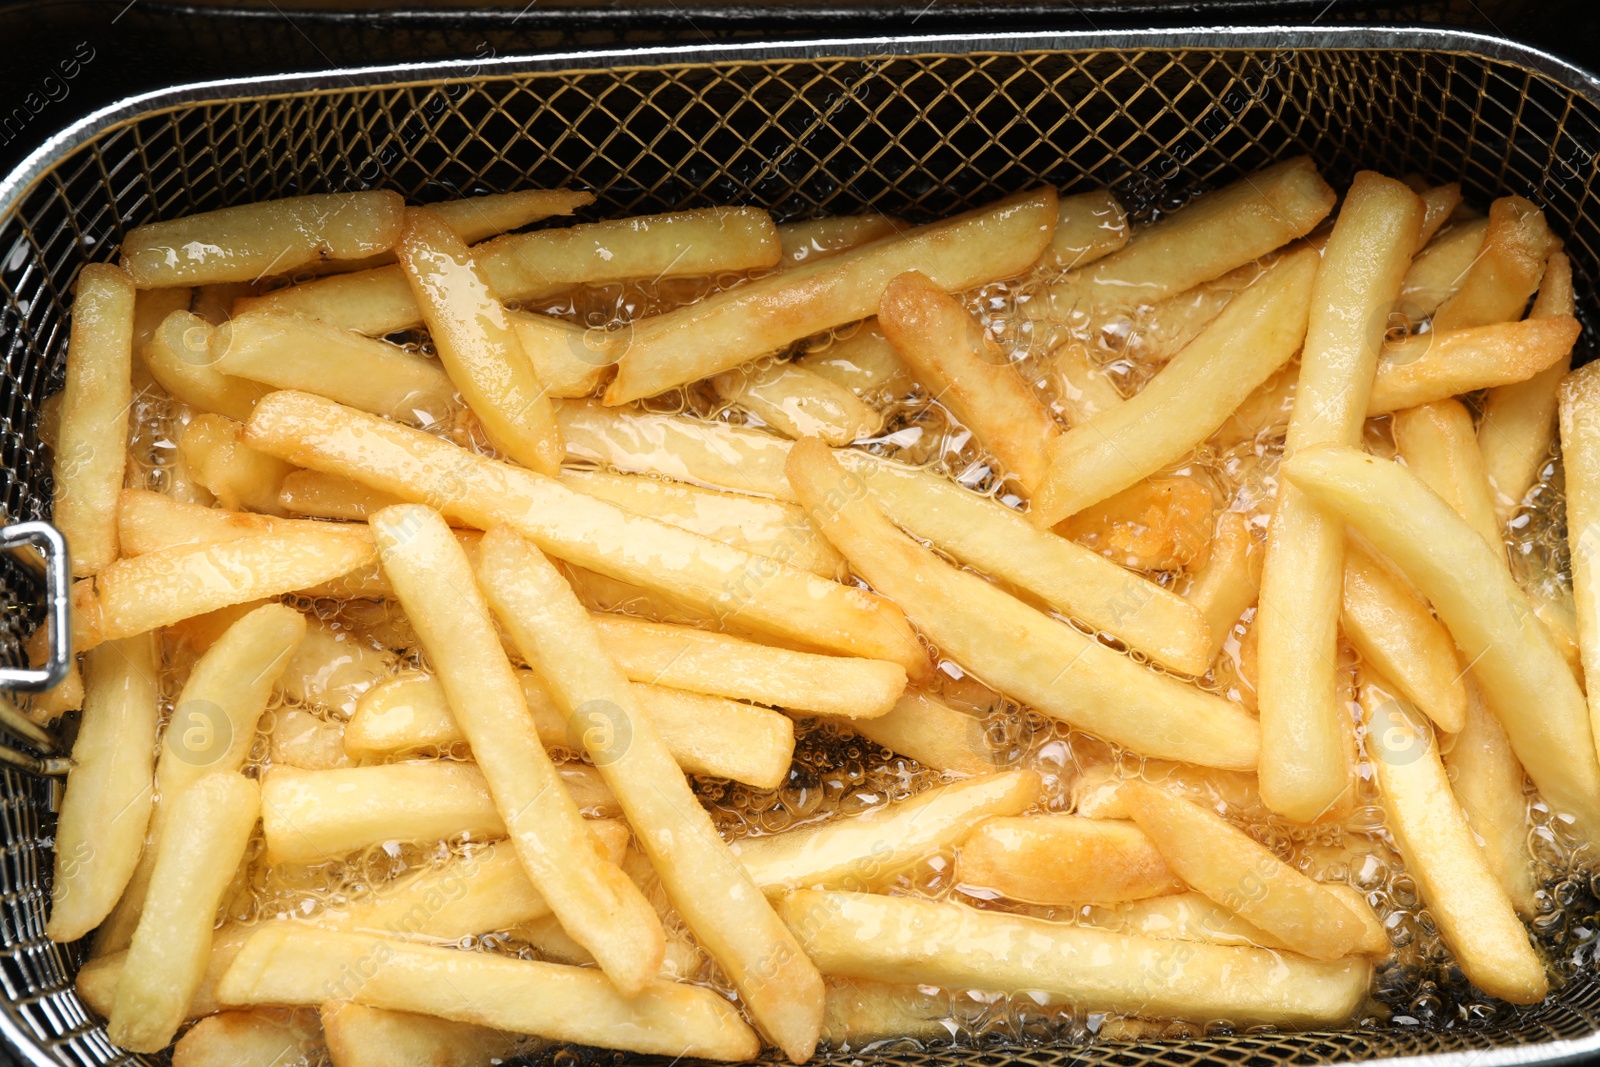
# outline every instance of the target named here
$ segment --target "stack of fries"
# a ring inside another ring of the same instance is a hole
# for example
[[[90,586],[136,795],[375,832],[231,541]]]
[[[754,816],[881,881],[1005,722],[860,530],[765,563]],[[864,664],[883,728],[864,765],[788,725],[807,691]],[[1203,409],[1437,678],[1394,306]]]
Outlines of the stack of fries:
[[[1373,973],[1405,966],[1404,917],[1357,860],[1410,878],[1459,971],[1486,996],[1528,1005],[1549,992],[1545,958],[1523,924],[1547,898],[1529,853],[1530,805],[1570,849],[1600,831],[1600,769],[1582,677],[1600,669],[1600,369],[1568,371],[1577,334],[1570,265],[1537,207],[1516,196],[1470,211],[1458,191],[1361,172],[1339,196],[1305,158],[1276,164],[1135,229],[1110,194],[1028,191],[928,226],[870,215],[781,225],[746,207],[527,229],[592,201],[566,190],[487,195],[419,209],[384,191],[294,197],[141,226],[77,280],[64,390],[47,411],[57,522],[72,546],[75,673],[32,713],[81,715],[56,842],[50,937],[94,942],[78,987],[120,1046],[187,1064],[486,1064],[546,1042],[733,1061],[952,1034],[946,993],[1018,996],[1123,1039],[1228,1026],[1325,1027],[1382,1020]],[[1508,565],[1503,533],[1546,464],[1560,426],[1575,598],[1524,590]],[[796,751],[835,740],[884,785],[820,810]],[[610,293],[630,310],[608,328],[581,314]]]

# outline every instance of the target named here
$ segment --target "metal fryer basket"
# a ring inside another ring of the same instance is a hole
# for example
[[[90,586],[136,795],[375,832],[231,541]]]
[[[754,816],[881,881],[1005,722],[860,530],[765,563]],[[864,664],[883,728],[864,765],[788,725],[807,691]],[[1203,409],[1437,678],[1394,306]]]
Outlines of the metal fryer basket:
[[[1470,201],[1516,191],[1541,203],[1572,254],[1587,314],[1600,260],[1600,80],[1533,50],[1459,31],[1332,29],[911,38],[599,53],[336,72],[185,87],[126,101],[61,132],[0,184],[0,505],[8,522],[47,517],[49,469],[38,445],[38,404],[61,383],[69,289],[82,263],[107,257],[126,225],[265,197],[381,185],[423,202],[465,192],[576,184],[596,191],[596,218],[721,203],[761,204],[783,219],[873,208],[920,221],[1044,181],[1069,189],[1109,184],[1137,211],[1197,182],[1221,181],[1287,154],[1310,153],[1336,183],[1363,166],[1462,182]],[[1013,1059],[1043,1067],[1094,1060],[1137,1067],[1222,1062],[1266,1065],[1420,1056],[1441,1065],[1547,1062],[1600,1049],[1600,975],[1585,973],[1549,1003],[1515,1015],[1510,1026],[1242,1036],[1182,1042],[948,1052],[882,1052],[880,1061],[912,1067]],[[0,1031],[28,1063],[127,1064],[70,987],[82,950],[44,939],[53,828],[51,783],[0,767]],[[31,573],[0,556],[0,662],[21,663],[20,639],[39,623],[41,590]]]

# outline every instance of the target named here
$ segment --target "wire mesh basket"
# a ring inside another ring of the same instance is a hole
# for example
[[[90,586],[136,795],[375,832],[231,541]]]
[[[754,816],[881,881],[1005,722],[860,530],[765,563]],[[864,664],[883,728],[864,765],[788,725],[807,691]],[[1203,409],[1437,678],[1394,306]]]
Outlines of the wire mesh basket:
[[[123,101],[60,133],[0,183],[0,508],[9,523],[49,517],[49,466],[39,444],[39,403],[61,384],[70,289],[81,264],[108,257],[129,225],[273,196],[383,186],[422,202],[474,192],[565,186],[593,189],[595,218],[729,203],[765,206],[780,220],[874,209],[912,220],[935,218],[1043,182],[1066,190],[1110,185],[1135,212],[1289,155],[1309,153],[1337,185],[1362,166],[1461,183],[1471,202],[1516,192],[1541,204],[1574,260],[1581,315],[1595,312],[1589,288],[1600,268],[1600,81],[1533,50],[1459,31],[1328,29],[910,38],[611,52],[348,71],[190,86]],[[1600,1049],[1600,981],[1584,972],[1556,996],[1501,1023],[1052,1048],[879,1052],[879,1062],[919,1067],[965,1062],[1165,1064],[1326,1062],[1420,1056],[1439,1064],[1547,1062]],[[0,767],[0,1033],[26,1062],[82,1064],[145,1062],[119,1052],[71,988],[83,946],[54,946],[43,935],[52,860],[54,783]],[[22,664],[21,639],[42,621],[43,586],[30,570],[0,555],[0,664]]]

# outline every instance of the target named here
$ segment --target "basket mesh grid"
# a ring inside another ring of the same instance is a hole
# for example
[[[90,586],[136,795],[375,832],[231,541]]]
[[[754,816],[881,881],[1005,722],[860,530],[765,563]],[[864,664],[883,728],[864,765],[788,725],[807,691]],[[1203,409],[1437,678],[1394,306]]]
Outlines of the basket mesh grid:
[[[60,386],[70,288],[81,263],[107,258],[126,225],[275,196],[383,186],[423,203],[463,193],[572,185],[595,191],[594,218],[730,203],[766,206],[781,220],[875,209],[921,222],[1045,181],[1070,190],[1110,185],[1137,214],[1197,183],[1217,183],[1286,155],[1310,153],[1337,186],[1362,166],[1462,183],[1469,202],[1514,192],[1541,203],[1574,259],[1581,305],[1600,260],[1600,200],[1594,194],[1600,106],[1547,76],[1482,56],[1426,50],[1285,50],[1105,50],[827,58],[583,70],[232,99],[149,113],[113,125],[57,162],[0,221],[0,508],[8,522],[46,517],[50,472],[37,443],[39,402]],[[882,1051],[872,1058],[885,1065],[1014,1064],[1048,1067],[1091,1061],[1130,1067],[1324,1062],[1488,1049],[1589,1036],[1600,1029],[1600,982],[1583,979],[1506,1026],[1294,1034],[1072,1048]],[[118,1053],[70,987],[82,946],[57,947],[43,939],[53,831],[49,784],[0,768],[0,1007],[65,1064],[143,1062]],[[20,661],[20,638],[37,625],[39,592],[26,571],[0,559],[0,656]]]

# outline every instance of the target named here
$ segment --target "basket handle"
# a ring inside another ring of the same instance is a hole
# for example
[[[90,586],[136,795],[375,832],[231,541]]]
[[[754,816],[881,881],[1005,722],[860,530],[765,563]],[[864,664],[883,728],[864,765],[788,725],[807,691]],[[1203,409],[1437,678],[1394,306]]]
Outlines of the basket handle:
[[[45,578],[48,589],[47,617],[48,635],[48,654],[42,668],[0,667],[0,689],[38,692],[53,688],[66,678],[70,664],[70,590],[71,576],[68,547],[64,536],[51,524],[41,521],[31,521],[0,527],[0,550],[11,550],[30,545],[38,548],[44,558]]]

